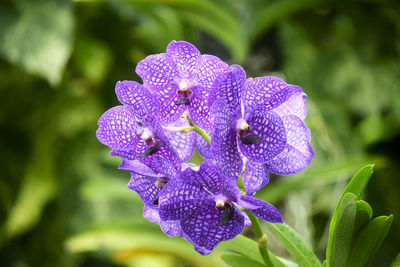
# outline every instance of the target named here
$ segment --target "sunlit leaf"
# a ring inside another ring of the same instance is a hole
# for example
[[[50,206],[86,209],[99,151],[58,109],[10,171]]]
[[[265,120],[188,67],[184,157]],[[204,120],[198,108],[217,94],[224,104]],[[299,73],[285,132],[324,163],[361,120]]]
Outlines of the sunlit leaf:
[[[30,73],[36,74],[48,80],[53,86],[60,82],[64,68],[66,64],[72,49],[73,25],[72,6],[70,1],[66,0],[40,0],[36,1],[22,0],[16,0],[1,5],[0,12],[0,54],[9,61],[17,65]]]
[[[397,255],[393,261],[390,267],[399,267],[400,265],[400,253],[398,254]]]
[[[298,265],[302,267],[313,266],[318,267],[322,265],[316,256],[302,238],[288,225],[284,223],[280,224],[267,223],[268,228],[273,232],[284,245],[287,250]]]
[[[366,266],[368,262],[380,247],[388,232],[390,228],[393,219],[393,215],[388,216],[382,216],[374,218],[360,233],[357,239],[354,243],[350,252],[348,261],[347,266],[357,267],[361,267]]]
[[[180,258],[188,261],[195,262],[200,266],[208,266],[213,265],[213,256],[202,256],[194,250],[192,245],[188,242],[178,237],[171,238],[165,235],[161,230],[155,231],[149,230],[148,226],[149,222],[143,220],[143,225],[137,224],[118,227],[112,224],[108,227],[96,228],[79,233],[67,239],[65,244],[68,250],[73,253],[90,252],[105,250],[110,252],[127,251],[137,252],[144,251],[154,252],[152,254],[165,254]],[[156,227],[159,226],[152,224]]]

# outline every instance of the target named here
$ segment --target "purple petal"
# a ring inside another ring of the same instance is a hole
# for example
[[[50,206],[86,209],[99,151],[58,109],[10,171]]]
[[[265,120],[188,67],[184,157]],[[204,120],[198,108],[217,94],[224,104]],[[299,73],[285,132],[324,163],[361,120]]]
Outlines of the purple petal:
[[[155,223],[160,224],[162,220],[160,219],[159,214],[158,206],[151,204],[145,204],[143,210],[143,214],[144,218],[148,219],[150,222],[154,222]]]
[[[155,186],[156,178],[151,176],[146,176],[138,174],[137,174],[133,172],[131,174],[131,179],[128,185],[128,188],[138,193],[138,194],[142,200],[145,204],[151,204],[158,199],[162,190],[161,186],[158,188]]]
[[[196,147],[201,157],[202,157],[206,159],[214,159],[214,156],[211,150],[211,147],[209,143],[202,137],[198,134],[196,134]],[[209,134],[211,133],[206,132],[210,135],[208,136],[213,136]]]
[[[259,219],[273,223],[283,223],[282,217],[281,216],[278,210],[270,204],[255,198],[248,196],[241,196],[241,200],[242,202],[246,202],[250,205],[251,204],[259,207],[252,209],[250,209],[254,214]]]
[[[300,87],[292,85],[293,93],[289,98],[274,110],[274,112],[275,112],[282,117],[284,116],[293,115],[298,117],[303,120],[306,118],[307,114],[307,110],[306,101],[305,102],[306,95],[302,90]]]
[[[216,79],[211,89],[210,94],[208,101],[208,105],[211,107],[215,100],[221,99],[225,100],[228,106],[229,110],[231,114],[237,114],[240,110],[240,98],[244,85],[246,79],[246,75],[243,69],[238,65],[233,65],[228,72],[221,73]]]
[[[154,172],[164,174],[170,178],[174,178],[180,174],[180,161],[176,152],[172,150],[169,146],[162,146],[158,152],[150,156],[145,157],[140,159],[141,162],[152,168]]]
[[[194,91],[194,95],[191,100],[191,102],[188,108],[190,118],[192,119],[196,126],[206,130],[210,130],[214,127],[211,121],[211,113],[210,108],[207,104],[207,98],[198,93],[198,85]]]
[[[221,174],[219,169],[217,165],[211,160],[206,160],[200,164],[200,168],[197,174],[198,174],[197,178],[203,188],[215,195],[222,194],[229,198],[231,201],[235,201],[240,197],[241,193],[238,187],[237,188],[236,180],[232,179]]]
[[[245,84],[242,97],[246,112],[247,111],[256,108],[262,107],[266,111],[272,110],[288,100],[293,93],[293,88],[289,86],[282,80],[276,77],[269,76],[265,77],[261,77],[253,79],[248,79]]]
[[[254,163],[250,161],[247,161],[246,164],[245,171],[242,175],[242,179],[246,190],[247,195],[254,195],[257,191],[263,187],[268,184],[269,178],[268,170],[266,166],[264,164],[260,164]]]
[[[189,216],[193,210],[202,205],[205,200],[209,199],[213,199],[213,196],[205,191],[203,187],[198,180],[198,172],[193,171],[190,167],[182,172],[180,176],[173,179],[167,183],[163,190],[163,194],[159,197],[160,217],[164,220],[179,220],[185,216]]]
[[[115,90],[118,98],[121,103],[126,106],[130,108],[135,114],[139,118],[150,114],[156,116],[159,110],[158,109],[159,104],[157,103],[155,99],[145,87],[138,83],[134,81],[122,81],[117,82]]]
[[[200,52],[191,44],[187,42],[183,41],[171,41],[167,47],[166,51],[168,55],[170,55],[172,59],[176,65],[176,70],[178,71],[180,78],[189,78],[193,76],[196,69],[196,66],[201,57]]]
[[[287,134],[287,144],[284,150],[278,155],[273,159],[266,164],[267,169],[275,174],[285,175],[297,173],[309,165],[314,155],[314,153],[310,145],[310,132],[309,130],[301,119],[295,116],[291,115],[282,118]]]
[[[214,156],[215,160],[220,168],[222,173],[232,178],[237,179],[241,172],[243,167],[242,158],[238,151],[237,142],[237,135],[236,130],[233,125],[235,120],[230,115],[229,108],[222,99],[215,102],[212,108],[214,116],[214,120],[215,128],[213,133],[211,137],[211,149]]]
[[[244,144],[240,141],[238,141],[240,150],[249,160],[258,163],[266,163],[282,152],[286,144],[286,132],[281,118],[273,112],[259,112],[259,109],[254,111],[251,111],[246,120],[252,129],[251,134],[262,138],[261,142],[254,144]]]
[[[113,149],[122,150],[127,150],[135,148],[141,140],[140,136],[142,129],[138,124],[133,113],[127,108],[122,106],[117,106],[110,109],[103,114],[100,118],[98,122],[99,127],[96,133],[98,140],[105,145],[109,146]]]
[[[160,226],[163,232],[166,234],[170,237],[178,236],[182,234],[182,230],[179,221],[161,221]]]
[[[177,132],[170,132],[166,131],[165,133],[170,143],[173,148],[178,154],[181,162],[185,162],[192,156],[196,146],[196,133],[192,131],[187,133]],[[179,127],[190,126],[188,120],[180,118],[175,122],[167,126],[174,127]]]
[[[123,158],[122,162],[119,167],[119,169],[121,169],[137,173],[142,175],[149,176],[157,177],[164,176],[154,172],[150,167],[144,164],[138,160],[133,160],[125,159]]]
[[[160,105],[159,107],[160,111],[158,119],[162,125],[167,125],[174,122],[179,119],[182,115],[187,109],[188,108],[184,105],[177,105],[180,99],[177,94],[174,92],[172,93],[158,98]]]
[[[234,206],[234,216],[228,223],[222,226],[218,225],[221,219],[223,211],[215,208],[215,201],[207,201],[197,208],[198,209],[193,210],[191,216],[185,216],[181,221],[181,226],[183,231],[189,238],[192,243],[198,248],[200,253],[207,254],[207,251],[211,251],[219,242],[232,239],[243,231],[244,225],[244,218],[237,208]]]
[[[157,54],[148,56],[137,64],[136,72],[142,79],[144,85],[152,91],[158,93],[161,91],[165,92],[163,94],[169,93],[171,89],[169,86],[173,79],[175,72],[176,65],[173,62],[171,58],[167,54],[163,53],[164,54]]]
[[[159,224],[163,232],[169,236],[172,237],[180,235],[182,232],[179,221],[164,221],[160,219],[159,214],[159,210],[158,206],[149,204],[144,206],[143,213],[144,217],[150,221]]]
[[[198,81],[207,92],[207,94],[217,76],[221,73],[229,70],[229,66],[224,62],[217,57],[210,55],[202,55],[200,61],[198,62],[197,69],[197,79]]]

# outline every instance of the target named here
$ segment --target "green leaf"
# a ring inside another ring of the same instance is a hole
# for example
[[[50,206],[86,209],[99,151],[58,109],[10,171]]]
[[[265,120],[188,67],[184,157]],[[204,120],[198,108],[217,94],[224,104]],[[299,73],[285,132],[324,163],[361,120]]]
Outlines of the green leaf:
[[[359,199],[356,203],[356,214],[354,226],[354,232],[356,235],[359,231],[361,229],[368,224],[372,217],[373,213],[372,209],[369,204],[365,201]]]
[[[60,82],[62,74],[72,49],[73,25],[73,18],[71,1],[65,0],[40,0],[36,1],[24,0],[16,0],[5,4],[1,4],[0,13],[0,55],[12,63],[17,65],[30,73],[38,75],[48,80],[53,86]]]
[[[346,193],[353,193],[356,197],[360,197],[361,194],[369,180],[372,174],[373,165],[366,165],[357,172],[352,178],[349,183],[346,187],[343,193],[338,205],[335,210],[331,220],[328,243],[326,251],[326,257],[328,260],[328,265],[329,267],[331,254],[333,236],[335,232],[335,228],[337,224],[337,219],[339,211],[343,198]]]
[[[357,198],[353,193],[346,193],[340,201],[337,209],[338,211],[336,221],[332,220],[331,225],[334,224],[334,230],[328,242],[328,246],[330,249],[327,255],[328,266],[335,267],[340,267],[345,266],[350,251],[353,233],[355,217],[357,208],[356,204]]]
[[[257,261],[247,258],[239,254],[233,253],[225,253],[221,255],[221,259],[227,264],[233,267],[238,267],[249,266],[260,267],[265,266]]]
[[[257,262],[261,264],[265,264],[259,252],[258,246],[257,242],[242,235],[239,235],[235,237],[235,238],[228,241],[221,242],[219,246],[221,248],[226,248],[238,253],[241,254],[249,259]],[[284,267],[285,265],[273,254],[269,251],[269,255],[275,267]]]
[[[346,187],[344,192],[343,195],[349,192],[353,193],[355,195],[359,198],[360,198],[361,194],[365,188],[373,172],[373,165],[371,164],[365,166],[356,173],[352,178]]]
[[[26,170],[24,179],[16,200],[4,224],[4,230],[5,238],[9,240],[27,231],[39,221],[42,211],[46,204],[56,195],[57,187],[56,174],[54,169],[55,153],[55,144],[57,137],[51,126],[42,130],[34,139],[34,146],[32,154]]]
[[[281,240],[287,250],[298,265],[302,267],[311,266],[321,266],[320,262],[316,256],[301,237],[288,225],[284,223],[280,224],[267,223],[268,228]]]
[[[397,255],[393,261],[390,267],[400,267],[400,253],[398,254]]]
[[[374,218],[360,233],[351,250],[347,266],[356,267],[361,267],[366,266],[368,262],[380,247],[388,232],[390,228],[393,218],[392,214],[389,216],[382,216]]]
[[[67,239],[65,245],[70,252],[75,253],[101,251],[105,250],[114,253],[122,251],[138,252],[143,251],[150,251],[156,254],[168,254],[176,256],[184,260],[203,266],[214,266],[213,256],[203,256],[196,252],[190,243],[178,237],[171,238],[167,236],[154,224],[158,228],[156,231],[149,229],[149,223],[143,219],[141,224],[124,225],[117,227],[112,224],[107,227],[93,228],[75,235]]]

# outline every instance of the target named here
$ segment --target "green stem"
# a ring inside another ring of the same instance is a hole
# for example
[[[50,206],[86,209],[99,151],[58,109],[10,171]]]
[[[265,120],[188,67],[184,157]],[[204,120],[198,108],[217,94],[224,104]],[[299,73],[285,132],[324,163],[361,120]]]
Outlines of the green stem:
[[[260,222],[252,212],[248,210],[245,210],[245,211],[249,218],[251,222],[257,238],[258,240],[258,245],[261,256],[263,259],[267,267],[274,267],[274,265],[271,260],[270,258],[268,249],[267,244],[267,236],[263,233]]]
[[[208,144],[210,144],[211,139],[210,137],[205,130],[202,129],[195,125],[193,121],[188,117],[187,118],[189,122],[191,127],[192,126],[193,127],[193,131],[194,131],[200,135],[203,139],[207,141]]]

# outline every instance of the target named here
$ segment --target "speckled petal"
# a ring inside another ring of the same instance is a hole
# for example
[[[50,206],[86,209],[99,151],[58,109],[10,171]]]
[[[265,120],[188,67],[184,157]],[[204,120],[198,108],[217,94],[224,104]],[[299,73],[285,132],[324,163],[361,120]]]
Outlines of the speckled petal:
[[[165,133],[170,143],[175,150],[178,154],[181,162],[185,162],[192,156],[196,146],[196,133],[192,131],[187,133],[177,132],[170,132],[166,131]],[[170,127],[179,127],[190,126],[190,125],[187,119],[180,118],[175,122],[167,126]]]
[[[137,173],[142,175],[149,176],[157,177],[164,176],[164,175],[156,173],[148,166],[144,164],[138,160],[134,160],[124,159],[123,157],[122,162],[119,167],[119,169],[121,169]]]
[[[261,142],[254,144],[244,144],[240,141],[238,141],[240,151],[251,161],[258,163],[265,163],[276,157],[281,152],[282,152],[286,144],[286,132],[281,118],[273,112],[259,112],[259,110],[253,110],[246,119],[247,123],[251,126],[251,134],[262,138]]]
[[[297,86],[292,85],[289,87],[292,87],[293,91],[292,95],[284,102],[273,110],[281,117],[286,116],[293,115],[298,117],[303,120],[306,118],[307,114],[306,98],[306,94],[303,92],[301,88]]]
[[[180,78],[189,78],[193,76],[196,70],[196,66],[200,59],[201,55],[197,48],[191,44],[187,42],[183,41],[171,41],[167,47],[166,52],[172,59],[176,65],[176,70],[178,71]]]
[[[211,194],[206,192],[202,186],[198,181],[198,172],[193,171],[190,167],[182,172],[180,176],[173,179],[167,183],[159,199],[160,217],[163,220],[179,220],[191,214],[193,210],[202,205],[205,200],[214,198]]]
[[[229,70],[229,66],[224,62],[217,57],[210,55],[202,55],[200,61],[198,62],[197,69],[197,79],[198,81],[207,92],[209,91],[217,76],[221,73]]]
[[[161,221],[160,226],[163,232],[169,236],[171,237],[178,236],[182,234],[182,230],[179,221]]]
[[[141,128],[137,123],[134,115],[128,108],[121,106],[117,106],[110,109],[103,114],[100,118],[98,122],[99,127],[96,133],[98,140],[102,143],[112,148],[112,149],[125,150],[133,149],[137,145],[140,140]]]
[[[150,114],[157,117],[159,110],[159,104],[157,101],[144,86],[134,81],[121,81],[117,82],[115,90],[116,90],[116,94],[120,102],[124,105],[130,108],[133,112],[139,118]]]
[[[138,174],[137,174],[133,172],[131,174],[131,179],[128,185],[128,188],[137,192],[140,197],[145,204],[151,204],[156,200],[159,198],[162,188],[158,188],[155,186],[156,178],[151,176],[146,176]]]
[[[238,65],[232,65],[229,71],[222,73],[217,77],[211,89],[208,101],[208,105],[212,106],[214,102],[219,99],[223,99],[227,103],[229,110],[230,114],[235,114],[240,113],[240,105],[241,107],[240,99],[246,78],[246,75],[243,69]]]
[[[301,119],[293,115],[282,118],[287,134],[287,144],[284,150],[278,155],[273,159],[266,164],[268,170],[276,174],[285,175],[297,173],[309,165],[314,155],[314,153],[310,145],[310,132],[309,130]]]
[[[218,225],[221,219],[223,211],[215,208],[215,201],[207,201],[197,208],[198,209],[193,210],[191,216],[185,216],[181,221],[181,226],[184,233],[189,237],[193,244],[199,248],[205,248],[205,250],[201,249],[201,252],[210,251],[217,246],[219,242],[229,240],[242,232],[244,227],[244,218],[237,208],[234,206],[234,216],[228,223],[222,226]]]
[[[162,54],[157,54],[148,56],[137,64],[136,72],[142,79],[144,85],[152,91],[156,92],[161,91],[166,91],[170,90],[169,84],[173,81],[173,78],[176,74],[175,70],[176,66],[171,57],[164,53]]]
[[[214,193],[212,194],[216,195],[222,193],[232,201],[236,201],[240,197],[241,193],[238,187],[237,188],[236,180],[230,178],[220,173],[218,166],[211,160],[206,160],[200,164],[200,168],[197,174],[198,174],[197,179],[204,189],[205,188],[208,192]]]
[[[268,184],[269,178],[268,170],[266,166],[264,164],[260,164],[249,161],[247,161],[245,171],[242,175],[243,182],[246,190],[247,195],[254,195],[257,191],[263,187]]]
[[[159,224],[162,231],[169,236],[172,237],[180,235],[182,232],[179,221],[164,221],[160,219],[159,214],[159,207],[155,205],[149,204],[148,204],[144,206],[143,213],[144,217],[150,221]]]
[[[214,156],[211,150],[211,147],[209,143],[202,137],[198,134],[196,134],[196,146],[198,153],[199,151],[200,156],[204,158],[205,159],[214,159]],[[209,136],[211,136],[213,135],[208,132]]]
[[[158,207],[157,205],[149,204],[145,204],[143,210],[143,214],[144,218],[148,219],[151,223],[152,222],[159,224],[161,223],[161,218],[160,220]]]
[[[261,77],[253,79],[248,79],[245,83],[242,97],[244,105],[246,112],[255,108],[261,107],[266,111],[272,110],[280,105],[289,99],[293,92],[293,88],[289,86],[282,80],[276,77],[268,76],[266,77]]]
[[[217,100],[213,105],[212,109],[214,117],[215,128],[211,137],[211,150],[215,157],[214,158],[220,168],[222,173],[232,178],[237,179],[241,172],[243,167],[242,159],[239,153],[237,145],[237,135],[236,130],[234,126],[234,119],[230,115],[229,109],[223,100]]]
[[[210,108],[207,104],[207,98],[203,95],[200,94],[199,90],[199,86],[196,86],[193,91],[194,92],[194,96],[192,97],[191,102],[188,108],[190,117],[197,126],[201,128],[206,130],[210,130],[213,128],[213,124],[211,121],[211,113]]]
[[[241,201],[243,202],[247,202],[252,205],[258,206],[257,208],[251,209],[250,209],[254,214],[257,217],[262,220],[267,221],[273,223],[282,223],[283,221],[281,216],[278,210],[270,204],[255,198],[248,196],[241,196]]]
[[[173,123],[181,117],[183,113],[188,109],[185,105],[177,105],[180,99],[177,94],[174,92],[173,93],[158,98],[160,105],[158,108],[160,109],[159,115],[158,119],[162,125],[167,125]]]

